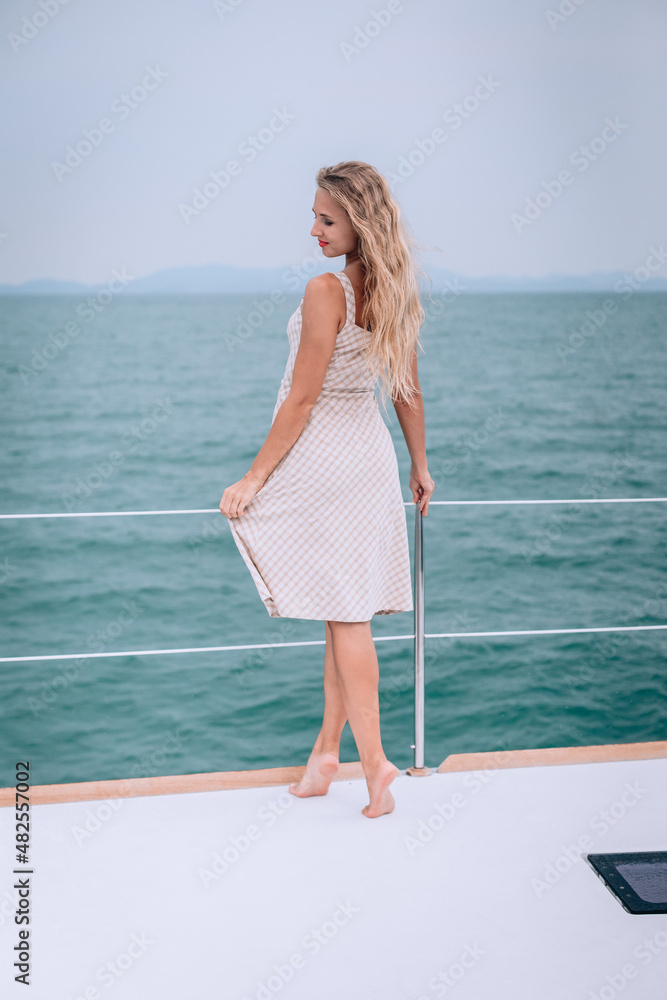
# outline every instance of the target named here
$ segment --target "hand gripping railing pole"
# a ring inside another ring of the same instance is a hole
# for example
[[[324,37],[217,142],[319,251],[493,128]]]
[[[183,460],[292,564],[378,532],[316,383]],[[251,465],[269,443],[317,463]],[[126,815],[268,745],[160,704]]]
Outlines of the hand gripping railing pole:
[[[424,678],[424,580],[423,537],[423,517],[418,504],[415,504],[414,578],[414,662],[415,684],[415,726],[414,765],[405,772],[412,776],[423,776],[431,773],[431,769],[424,766],[424,703],[425,697]]]

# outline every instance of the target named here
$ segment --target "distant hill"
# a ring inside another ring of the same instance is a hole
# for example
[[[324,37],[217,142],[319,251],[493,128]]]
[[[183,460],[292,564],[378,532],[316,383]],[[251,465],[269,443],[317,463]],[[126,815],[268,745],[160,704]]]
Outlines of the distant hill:
[[[214,264],[166,269],[141,277],[133,277],[123,290],[124,295],[196,295],[269,294],[276,291],[286,294],[303,294],[306,283],[315,273],[342,269],[342,260],[334,267],[327,267],[324,258],[317,270],[291,265],[270,269],[240,268],[228,265]],[[461,291],[467,293],[584,292],[613,292],[617,283],[622,280],[625,272],[594,273],[582,276],[556,274],[539,277],[492,276],[473,278],[431,266],[428,271],[433,281],[433,294]],[[84,297],[98,292],[106,283],[89,284],[45,278],[14,285],[0,284],[0,295],[71,295]],[[667,278],[653,277],[636,290],[662,292],[667,291]],[[429,283],[423,283],[424,291],[429,289]]]

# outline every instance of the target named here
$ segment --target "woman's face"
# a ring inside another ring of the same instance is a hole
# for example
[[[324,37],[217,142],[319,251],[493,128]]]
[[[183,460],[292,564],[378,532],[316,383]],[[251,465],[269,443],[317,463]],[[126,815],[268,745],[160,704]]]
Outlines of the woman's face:
[[[323,254],[327,257],[335,257],[345,254],[350,254],[357,249],[358,238],[347,213],[341,206],[337,204],[326,190],[318,187],[315,195],[313,209],[315,220],[310,234],[318,239]]]

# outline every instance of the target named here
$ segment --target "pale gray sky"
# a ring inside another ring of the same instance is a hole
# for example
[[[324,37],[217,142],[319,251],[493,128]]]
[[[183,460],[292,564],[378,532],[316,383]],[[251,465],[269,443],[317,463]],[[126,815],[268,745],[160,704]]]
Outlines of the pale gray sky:
[[[346,159],[365,159],[386,175],[408,174],[393,188],[411,232],[425,245],[439,248],[423,260],[472,276],[570,274],[637,268],[667,234],[667,202],[664,195],[667,5],[664,0],[467,0],[282,0],[106,0],[10,0],[0,8],[0,39],[4,48],[0,78],[4,95],[0,283],[47,277],[102,283],[116,267],[138,276],[181,265],[216,263],[268,267],[300,262],[316,249],[310,232],[316,169]],[[224,190],[217,189],[208,174],[221,171],[231,159],[238,163]],[[208,181],[210,198],[194,214],[185,209]],[[65,153],[85,139],[80,162]],[[259,146],[252,160],[248,136]]]

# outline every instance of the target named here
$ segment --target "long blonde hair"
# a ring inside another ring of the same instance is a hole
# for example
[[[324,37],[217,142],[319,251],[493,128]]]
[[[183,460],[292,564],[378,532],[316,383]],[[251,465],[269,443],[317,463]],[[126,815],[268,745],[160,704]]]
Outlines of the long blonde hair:
[[[398,206],[392,197],[387,182],[374,167],[362,161],[345,161],[330,167],[323,167],[316,173],[316,181],[347,213],[358,238],[358,253],[364,269],[364,301],[360,326],[372,332],[366,355],[369,367],[379,381],[383,397],[389,395],[392,401],[408,402],[417,389],[412,378],[412,360],[415,350],[423,349],[419,339],[419,330],[426,316],[420,301],[417,273],[428,277],[413,256],[414,240],[407,234]]]

